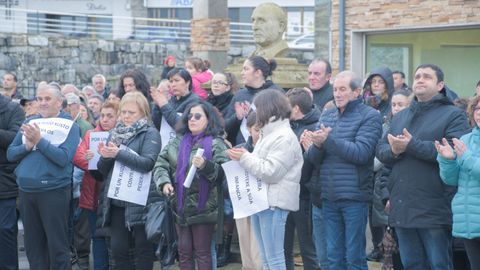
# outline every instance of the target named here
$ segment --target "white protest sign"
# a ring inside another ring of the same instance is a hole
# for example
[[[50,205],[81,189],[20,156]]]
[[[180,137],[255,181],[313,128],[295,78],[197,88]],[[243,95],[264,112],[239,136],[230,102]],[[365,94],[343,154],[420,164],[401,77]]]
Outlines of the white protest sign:
[[[137,204],[145,206],[148,198],[151,179],[151,172],[143,173],[136,171],[120,162],[116,160],[114,166],[108,191],[107,197]],[[120,149],[129,151],[136,154],[134,151],[121,144]]]
[[[222,164],[227,180],[229,193],[233,208],[234,216],[235,219],[247,217],[269,208],[266,185],[259,179],[252,175],[240,165],[239,161],[229,161]]]
[[[248,141],[248,136],[249,138],[250,134],[247,127],[247,120],[248,119],[244,118],[241,123],[240,128],[241,133],[245,141]]]
[[[108,138],[109,134],[109,132],[90,132],[89,150],[93,151],[94,155],[92,159],[89,160],[88,165],[88,169],[91,170],[97,170],[97,164],[100,158],[100,154],[98,152],[98,147],[100,143],[104,143],[105,144]]]
[[[170,140],[176,136],[176,134],[174,130],[168,123],[162,115],[160,130],[161,142],[162,142],[161,151],[167,145]]]
[[[72,120],[61,118],[39,118],[31,120],[28,124],[35,124],[39,127],[42,138],[48,140],[52,145],[57,146],[61,145],[66,140],[74,122]],[[22,142],[25,144],[26,139],[25,136],[22,136]]]

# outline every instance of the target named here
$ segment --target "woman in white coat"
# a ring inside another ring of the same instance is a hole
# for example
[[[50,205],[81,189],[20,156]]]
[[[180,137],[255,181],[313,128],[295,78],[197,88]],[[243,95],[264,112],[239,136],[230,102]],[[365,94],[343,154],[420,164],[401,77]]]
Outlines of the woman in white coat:
[[[260,129],[260,138],[251,154],[245,148],[235,148],[228,150],[229,156],[232,160],[238,160],[243,168],[262,180],[267,189],[269,208],[251,216],[253,229],[255,233],[262,259],[264,270],[272,269],[279,270],[285,269],[284,245],[285,225],[289,211],[297,211],[299,207],[300,176],[303,163],[302,151],[296,136],[291,129],[289,121],[291,107],[287,98],[279,90],[264,90],[256,95],[253,102],[256,108],[256,124]]]

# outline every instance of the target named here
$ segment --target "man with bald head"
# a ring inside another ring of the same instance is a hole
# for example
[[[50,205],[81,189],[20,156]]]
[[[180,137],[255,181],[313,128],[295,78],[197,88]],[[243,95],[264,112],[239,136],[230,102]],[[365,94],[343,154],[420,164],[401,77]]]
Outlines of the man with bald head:
[[[74,123],[69,115],[62,111],[63,97],[58,86],[50,84],[38,87],[36,97],[38,104],[38,115],[32,116],[23,123],[7,151],[7,157],[10,162],[19,162],[15,172],[19,189],[21,212],[25,235],[25,246],[29,264],[37,269],[71,269],[68,230],[69,203],[71,196],[71,182],[73,167],[72,161],[80,140],[80,131],[78,125]]]
[[[281,7],[273,3],[263,3],[254,9],[251,18],[254,37],[257,49],[251,54],[261,56],[267,59],[271,59],[277,57],[283,57],[288,50],[288,46],[285,40],[282,40],[283,34],[286,30],[287,24],[287,14]]]

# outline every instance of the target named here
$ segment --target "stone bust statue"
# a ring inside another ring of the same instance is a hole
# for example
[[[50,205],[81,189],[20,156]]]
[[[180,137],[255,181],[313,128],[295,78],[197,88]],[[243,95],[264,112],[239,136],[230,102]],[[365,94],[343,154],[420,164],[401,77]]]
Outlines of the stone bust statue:
[[[267,59],[271,59],[277,57],[283,57],[288,50],[288,46],[285,40],[282,39],[283,34],[286,30],[287,24],[287,14],[281,7],[273,3],[263,3],[256,7],[253,12],[251,18],[253,26],[252,25],[253,30],[254,40],[256,44],[256,50],[251,54],[261,56]]]

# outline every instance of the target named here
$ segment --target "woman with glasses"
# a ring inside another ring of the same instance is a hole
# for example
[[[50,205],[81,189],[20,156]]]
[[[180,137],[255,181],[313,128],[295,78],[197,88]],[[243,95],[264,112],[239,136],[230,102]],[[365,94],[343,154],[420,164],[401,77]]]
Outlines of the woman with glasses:
[[[231,73],[215,73],[211,81],[211,92],[206,100],[220,111],[222,115],[226,114],[228,107],[234,95],[238,88],[238,84],[235,76]]]
[[[212,270],[211,244],[218,213],[218,203],[217,193],[218,179],[223,179],[223,171],[220,165],[226,161],[226,148],[222,136],[224,132],[220,114],[209,103],[201,101],[189,105],[182,115],[180,124],[176,138],[172,139],[159,155],[154,168],[154,179],[159,193],[172,198],[172,209],[176,218],[176,228],[178,236],[178,245],[180,269],[190,270],[196,262],[199,270]],[[184,185],[189,169],[193,166],[197,168],[191,184],[187,189]],[[203,155],[196,155],[199,148],[204,150]]]

